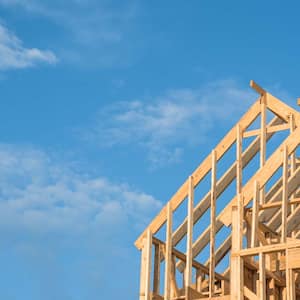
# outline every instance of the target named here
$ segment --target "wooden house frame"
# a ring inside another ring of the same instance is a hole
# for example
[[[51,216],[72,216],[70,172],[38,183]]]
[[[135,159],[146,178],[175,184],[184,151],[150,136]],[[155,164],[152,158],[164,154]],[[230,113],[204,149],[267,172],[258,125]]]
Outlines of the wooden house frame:
[[[265,300],[300,299],[300,161],[298,157],[300,138],[300,113],[287,105],[251,81],[250,86],[259,94],[258,98],[246,113],[187,179],[135,242],[136,246],[141,252],[140,300],[211,299],[225,300],[234,299]],[[184,202],[186,206],[183,221],[174,229],[176,212]],[[209,190],[196,201],[196,190],[209,177]],[[233,153],[234,158],[231,164],[226,161],[226,152]],[[233,186],[233,196],[228,198],[226,190]],[[225,200],[226,206],[218,208]],[[205,250],[208,256],[202,255]],[[220,176],[220,167],[223,171]]]

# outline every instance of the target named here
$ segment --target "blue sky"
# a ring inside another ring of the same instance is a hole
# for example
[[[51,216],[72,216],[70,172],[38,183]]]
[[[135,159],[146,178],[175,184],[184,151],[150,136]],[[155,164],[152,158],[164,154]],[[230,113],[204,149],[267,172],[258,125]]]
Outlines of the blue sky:
[[[298,76],[300,69],[299,46],[299,3],[292,1],[284,4],[280,1],[173,1],[21,0],[0,0],[0,87],[1,91],[0,112],[0,233],[0,299],[12,300],[121,299],[138,299],[139,253],[132,244],[148,222],[257,97],[248,87],[249,80],[254,79],[275,94],[294,106],[300,93]]]

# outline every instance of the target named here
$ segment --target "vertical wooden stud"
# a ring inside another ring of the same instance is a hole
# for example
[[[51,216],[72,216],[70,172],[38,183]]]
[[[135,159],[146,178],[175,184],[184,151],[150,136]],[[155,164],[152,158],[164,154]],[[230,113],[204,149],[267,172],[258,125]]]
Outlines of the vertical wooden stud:
[[[260,166],[261,168],[264,166],[266,159],[266,115],[267,111],[266,106],[266,100],[267,95],[265,94],[264,93],[261,97],[261,124],[260,143]],[[265,201],[265,187],[261,187],[260,198],[260,204],[263,204]]]
[[[236,190],[237,196],[240,192],[241,194],[242,184],[242,132],[241,128],[239,124],[237,124],[237,129],[236,148],[236,162],[237,160],[236,169]]]
[[[141,260],[140,283],[140,300],[145,300],[145,283],[146,273],[145,275],[146,269],[146,258],[147,260],[146,253],[146,241],[147,241],[146,237],[144,238],[143,239],[143,246],[141,252]]]
[[[172,261],[172,210],[170,202],[169,201],[167,205],[167,209],[166,238],[165,261],[165,271],[164,292],[164,300],[170,300],[171,298],[171,281]]]
[[[254,186],[254,195],[253,199],[252,216],[252,221],[251,240],[251,247],[256,247],[257,245],[257,240],[258,222],[259,204],[259,184],[255,179]]]
[[[275,300],[276,294],[275,280],[276,279],[272,278],[268,281],[269,298],[269,300]]]
[[[259,253],[259,299],[264,300],[266,300],[266,283],[265,266],[265,254],[261,253]]]
[[[146,238],[143,239],[143,246],[141,256],[141,264],[140,285],[140,300],[150,300],[151,298],[151,293],[150,288],[151,280],[150,275],[151,277],[151,269],[152,247],[152,234],[150,230],[148,229]]]
[[[200,294],[202,291],[202,282],[204,278],[203,277],[204,275],[202,271],[198,269],[196,271],[196,289]]]
[[[153,283],[153,291],[155,295],[159,294],[160,286],[160,262],[161,252],[161,248],[159,244],[155,244],[154,264],[154,268]]]
[[[239,217],[239,210],[237,206],[232,206],[232,243],[230,267],[230,288],[231,300],[244,300],[243,290],[244,292],[244,281],[243,266],[243,262],[241,258],[238,253],[241,248],[240,224]]]
[[[283,183],[282,202],[282,215],[281,234],[281,242],[284,243],[286,242],[287,234],[287,216],[288,196],[288,156],[287,147],[285,146],[283,150],[283,173],[282,177]]]
[[[296,156],[294,151],[290,156],[291,174],[290,173],[291,177],[294,173],[296,169]],[[295,129],[295,124],[294,115],[292,114],[289,115],[290,133],[292,133]],[[293,213],[295,211],[296,205],[294,204],[292,205],[291,206],[291,213]],[[295,193],[293,193],[290,198],[290,200],[293,200],[295,197]],[[296,232],[293,229],[291,236],[294,237],[295,237]]]
[[[187,230],[187,251],[186,256],[187,256],[185,276],[185,286],[186,290],[187,300],[189,300],[189,287],[191,286],[192,282],[192,265],[193,255],[192,251],[193,237],[193,223],[194,225],[193,219],[194,197],[194,193],[193,178],[191,175],[189,178],[188,203]]]
[[[211,155],[212,159],[211,178],[211,190],[210,221],[210,255],[209,276],[209,297],[213,297],[214,293],[215,283],[215,231],[216,209],[216,154],[215,150],[213,150]]]

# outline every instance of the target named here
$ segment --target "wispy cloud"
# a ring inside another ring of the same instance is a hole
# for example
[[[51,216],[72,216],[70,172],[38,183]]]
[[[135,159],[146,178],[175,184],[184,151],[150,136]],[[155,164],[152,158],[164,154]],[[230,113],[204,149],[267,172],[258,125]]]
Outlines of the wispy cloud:
[[[59,52],[64,61],[94,66],[97,65],[105,66],[126,64],[129,58],[129,50],[135,42],[130,37],[130,32],[132,32],[132,23],[136,15],[137,6],[136,1],[132,0],[119,2],[117,5],[113,5],[108,1],[81,1],[77,0],[59,1],[19,0],[0,0],[0,5],[10,9],[22,9],[24,13],[39,15],[51,21],[60,28],[60,35],[64,35],[64,41],[59,44]],[[86,55],[81,55],[83,51]]]
[[[250,90],[239,87],[235,81],[231,80],[223,80],[203,85],[197,89],[175,89],[167,91],[163,95],[151,98],[149,97],[128,102],[119,102],[111,106],[101,109],[95,118],[96,120],[88,131],[84,133],[84,137],[91,141],[97,141],[101,147],[112,147],[118,145],[137,145],[146,149],[150,160],[154,166],[162,164],[175,162],[179,160],[186,146],[195,145],[207,142],[212,129],[214,130],[232,119],[232,115],[236,119],[246,108],[254,97]]]
[[[14,277],[14,282],[21,282],[30,288],[22,290],[26,299],[69,299],[79,297],[86,299],[97,299],[104,289],[108,289],[113,299],[125,293],[133,297],[136,290],[135,282],[125,283],[132,288],[124,290],[114,289],[111,283],[116,274],[122,277],[128,276],[135,277],[138,264],[134,257],[133,241],[152,217],[161,208],[161,203],[153,197],[126,184],[113,182],[104,176],[97,176],[74,168],[74,162],[63,162],[58,159],[58,153],[54,156],[39,149],[17,145],[0,145],[0,202],[1,262],[9,264],[10,274],[26,274],[26,278]],[[0,291],[1,298],[11,295],[18,295],[8,282],[7,286]],[[30,289],[39,291],[36,295]]]
[[[55,64],[57,62],[57,58],[53,52],[48,50],[42,50],[35,48],[26,48],[23,43],[14,33],[7,29],[4,25],[0,24],[0,70],[17,69],[31,67],[41,63]]]
[[[8,145],[0,145],[0,228],[11,230],[23,228],[23,230],[35,233],[50,233],[56,232],[65,233],[69,235],[83,233],[90,231],[96,231],[100,228],[109,235],[113,229],[119,230],[124,226],[139,230],[149,221],[149,217],[160,208],[161,203],[150,195],[144,193],[132,188],[126,184],[113,183],[104,176],[96,176],[83,175],[67,165],[56,162],[44,152],[35,149],[25,148]]]

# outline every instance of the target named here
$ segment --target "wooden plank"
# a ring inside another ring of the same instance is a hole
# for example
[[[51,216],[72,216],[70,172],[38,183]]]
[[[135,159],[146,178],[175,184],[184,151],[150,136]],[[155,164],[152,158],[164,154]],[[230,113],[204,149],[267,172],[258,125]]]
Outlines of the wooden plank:
[[[141,300],[145,300],[145,296],[146,282],[145,280],[146,276],[146,264],[147,260],[146,251],[146,236],[143,240],[143,246],[141,252],[141,257],[140,274],[140,294],[139,299]]]
[[[275,202],[267,203],[263,205],[262,204],[259,208],[259,210],[264,210],[274,208],[281,207],[282,205],[282,201],[277,201]],[[287,205],[292,205],[299,204],[300,202],[300,198],[295,198],[292,200],[288,201]]]
[[[231,295],[232,299],[240,300],[244,300],[243,292],[243,288],[244,284],[243,279],[244,279],[243,272],[243,263],[240,255],[233,255],[233,253],[237,253],[241,251],[240,225],[239,210],[237,206],[233,206],[232,209],[232,250],[230,262],[230,287]]]
[[[229,234],[215,252],[215,265],[216,267],[219,263],[225,256],[228,252],[231,247],[231,234]],[[210,262],[210,258],[209,257],[205,263],[206,266],[208,266]]]
[[[165,272],[164,293],[164,300],[171,300],[171,278],[172,258],[172,217],[173,219],[172,212],[171,204],[170,201],[167,205],[167,217],[166,236],[165,257]]]
[[[286,278],[286,299],[296,299],[295,296],[295,280],[293,272],[293,270],[291,269],[295,268],[294,261],[292,260],[293,258],[296,259],[295,264],[297,264],[297,256],[296,258],[294,254],[293,257],[290,257],[290,250],[292,249],[288,249],[286,252],[286,268],[285,272]],[[296,253],[299,255],[299,251],[293,251]]]
[[[209,268],[195,260],[193,260],[193,267],[196,269],[200,270],[205,274],[209,274]],[[172,250],[172,254],[174,254],[180,260],[184,262],[186,262],[186,255],[175,248],[173,246]],[[159,244],[165,247],[166,247],[164,242],[155,237],[153,237],[153,243],[155,244]],[[216,279],[219,280],[228,280],[227,278],[216,272],[215,273]],[[184,271],[183,274],[185,273]]]
[[[265,184],[274,173],[275,173],[282,163],[282,148],[278,148],[267,161],[264,168],[257,171],[256,175],[249,180],[243,189],[244,197],[244,205],[248,205],[249,202],[252,198],[253,192],[254,180],[258,180],[260,182],[261,186]],[[219,215],[216,219],[216,231],[217,233],[222,227],[224,223],[228,227],[231,223],[229,210],[237,203],[237,197],[235,196],[231,201]],[[201,250],[205,247],[209,241],[210,225],[196,240],[193,245],[193,257],[197,256]],[[300,129],[299,127],[285,140],[284,145],[287,145],[288,152],[292,152],[296,147],[299,143],[300,137]]]
[[[250,87],[254,89],[258,94],[263,95],[267,92],[261,87],[253,80],[251,80],[250,83]]]
[[[268,93],[267,105],[268,109],[272,111],[274,114],[278,116],[286,122],[288,123],[289,121],[289,116],[292,114],[294,116],[295,126],[299,128],[300,122],[300,113],[296,110],[286,104],[282,101],[272,95],[273,94]]]
[[[160,246],[159,244],[155,244],[154,250],[155,248],[154,259],[154,266],[153,283],[153,293],[155,294],[159,294],[160,290],[160,265],[161,251]]]
[[[282,243],[267,245],[263,247],[257,247],[253,248],[243,249],[236,253],[231,255],[248,256],[252,256],[256,255],[260,253],[268,253],[284,251],[289,248],[291,248],[300,247],[300,241],[296,241],[298,242],[284,243]]]
[[[237,164],[236,169],[237,167],[236,176],[236,185],[237,183],[236,190],[237,194],[239,194],[241,192],[242,186],[242,132],[241,127],[238,123],[237,125],[237,130],[236,149],[236,158]]]
[[[287,124],[282,124],[274,126],[267,126],[266,129],[266,133],[273,133],[281,131],[290,129],[290,125],[286,123]],[[255,130],[251,130],[243,132],[243,137],[246,138],[254,136],[256,136],[260,135],[261,131],[261,129],[253,129]]]
[[[152,300],[151,297],[151,272],[152,248],[152,234],[150,230],[147,231],[146,248],[146,259],[145,282],[145,300]]]
[[[257,295],[250,290],[250,289],[245,286],[244,287],[244,296],[246,297],[250,300],[260,300],[260,298],[256,296]]]
[[[283,176],[282,174],[283,182],[283,187],[282,206],[282,213],[281,232],[281,242],[284,243],[286,242],[287,234],[287,219],[288,199],[288,158],[287,147],[284,147],[283,156]]]
[[[287,256],[288,258],[286,266],[289,269],[299,269],[300,267],[300,248],[292,248],[287,250]]]
[[[278,169],[282,163],[282,152],[283,150],[281,146],[275,151],[267,161],[264,168],[258,170],[254,177],[251,178],[244,187],[243,190],[245,201],[246,206],[252,198],[254,180],[258,180],[262,188],[270,178]],[[284,141],[283,146],[284,147],[286,146],[288,150],[288,155],[295,150],[299,143],[300,137],[300,127],[296,127],[298,128]],[[237,197],[234,197],[233,199],[220,214],[219,217],[220,221],[224,223],[227,226],[229,226],[231,222],[230,215],[230,211],[233,205],[235,205],[237,201]]]
[[[282,199],[282,179],[279,179],[268,192],[266,196],[266,200],[270,202],[263,204],[266,206],[272,204],[272,201],[276,201],[276,205],[277,203],[281,207],[282,202],[277,200]],[[227,254],[231,247],[231,233],[227,238],[220,247],[216,250],[216,264],[218,264],[221,259]],[[288,232],[298,224],[298,219],[300,216],[300,207],[298,207],[294,215],[290,215],[287,222],[288,228]],[[289,186],[288,190],[292,192],[295,188],[300,180],[300,167],[289,179]],[[264,213],[259,217],[264,219],[264,221],[268,221],[269,219]],[[272,223],[269,223],[266,225],[270,226],[275,230],[277,228],[272,225],[273,221],[271,220]],[[282,212],[278,211],[277,216],[281,218],[281,213]],[[204,264],[208,266],[209,260]],[[300,231],[299,234],[300,236]]]
[[[259,299],[264,300],[266,300],[266,277],[265,268],[266,270],[265,261],[265,255],[264,253],[260,253],[259,256]]]
[[[257,245],[257,240],[258,222],[258,215],[259,209],[258,211],[259,201],[259,192],[260,194],[259,188],[259,184],[256,179],[254,183],[254,193],[253,202],[252,217],[252,221],[251,240],[251,248],[256,247]]]
[[[179,289],[176,282],[176,256],[174,255],[172,255],[172,264],[170,277],[171,281],[171,298],[175,298],[179,296]]]
[[[135,243],[135,246],[140,250],[142,246],[142,240],[146,233],[148,227],[154,235],[166,221],[166,217],[167,209],[165,205],[158,215],[154,218],[150,224],[138,238]],[[236,137],[236,130],[234,126],[229,132],[222,140],[215,149],[217,154],[217,162],[223,156],[235,141]],[[211,166],[211,158],[209,154],[206,159],[202,162],[192,174],[194,181],[194,185],[197,186],[200,182],[210,170]],[[239,122],[241,128],[247,128],[255,119],[259,113],[259,103],[257,100],[244,115]],[[173,212],[178,207],[187,196],[188,192],[188,179],[184,183],[169,201],[171,205]]]
[[[300,180],[300,168],[298,168],[288,179],[288,196],[289,196],[294,192],[297,187]],[[282,178],[281,179],[277,181],[276,186],[274,186],[274,190],[276,191],[268,202],[272,203],[273,202],[279,202],[280,200],[280,207],[282,204],[282,199],[283,195],[282,193],[283,189]],[[260,218],[262,222],[269,221],[270,217],[271,216],[275,213],[279,211],[275,209],[271,209],[268,212],[264,211],[261,213]],[[269,226],[273,227],[272,221],[271,223],[270,221]],[[280,218],[280,222],[281,224],[281,220]]]
[[[296,168],[296,155],[295,150],[290,156],[291,174],[293,174],[295,172]],[[291,133],[295,130],[295,126],[294,117],[295,116],[291,115],[289,117],[289,123],[290,133]],[[291,212],[293,213],[296,208],[296,205],[292,205],[291,208]],[[293,201],[295,196],[295,194],[292,194],[290,200],[291,201]],[[292,235],[293,238],[295,236],[295,232],[293,231],[291,235]]]
[[[193,218],[194,198],[194,191],[193,178],[191,175],[189,178],[189,183],[188,204],[188,218],[187,239],[187,254],[186,269],[185,280],[186,278],[185,287],[187,288],[191,286],[192,280],[192,259],[193,261],[192,253],[193,233],[193,223],[194,225]]]
[[[196,289],[200,294],[202,291],[202,282],[204,278],[204,275],[202,271],[198,269],[196,271]]]
[[[213,297],[214,296],[215,282],[215,229],[216,207],[216,152],[213,150],[211,155],[212,159],[211,180],[211,195],[210,216],[210,260],[209,271],[210,269],[209,276],[209,297]]]
[[[220,245],[216,252],[216,266],[220,261],[220,260],[227,254],[231,247],[231,234],[229,234],[225,241]],[[278,193],[278,189],[281,187],[282,187],[282,181],[280,178],[272,187],[268,192],[266,196],[266,200],[271,202],[270,204],[275,200],[280,198],[281,197]],[[207,265],[209,264],[209,260],[204,264]],[[278,202],[280,207],[281,205],[281,201],[279,202],[278,200],[277,204]],[[300,169],[299,171],[299,181],[300,179]],[[261,217],[265,216],[262,213],[262,215]],[[267,205],[270,203],[268,203],[264,204]],[[267,220],[266,217],[265,218],[265,220]]]
[[[266,133],[267,135],[266,128],[266,108],[267,94],[264,94],[261,98],[261,128],[260,137],[261,135],[260,144],[260,168],[261,168],[265,165],[266,157]],[[265,188],[263,185],[260,190],[260,204],[263,204],[265,201]]]
[[[235,161],[228,170],[218,181],[216,185],[216,197],[219,197],[224,191],[229,184],[235,179],[237,166],[237,162]],[[260,141],[259,143],[260,138],[256,138],[247,148],[242,155],[242,167],[245,168],[254,156],[255,156],[259,149]],[[198,221],[201,216],[206,212],[210,205],[211,192],[209,191],[202,200],[200,200],[194,209],[194,223]],[[187,218],[185,218],[184,222],[178,226],[177,230],[173,233],[173,244],[177,245],[186,233],[187,227]],[[271,125],[277,124],[282,121],[277,117],[270,122]],[[270,139],[272,136],[272,134],[268,134],[266,139]]]
[[[289,124],[280,124],[282,125],[268,126],[266,129],[268,134],[269,133],[273,133],[281,131],[288,130],[289,128]]]

